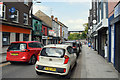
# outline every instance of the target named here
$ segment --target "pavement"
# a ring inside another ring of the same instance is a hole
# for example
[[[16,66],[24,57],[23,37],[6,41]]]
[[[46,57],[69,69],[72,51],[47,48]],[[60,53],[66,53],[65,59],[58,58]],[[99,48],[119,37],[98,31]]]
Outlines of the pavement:
[[[113,64],[109,63],[101,56],[95,51],[92,49],[87,47],[87,45],[83,45],[82,52],[81,51],[80,55],[77,60],[77,65],[72,71],[71,78],[78,78],[76,79],[83,78],[80,80],[86,80],[86,78],[88,78],[92,80],[118,80],[118,73],[112,65]],[[47,79],[51,78],[55,78],[55,80],[59,79],[57,78],[59,77],[55,75],[47,74],[37,75],[34,68],[34,65],[30,65],[21,63],[15,64],[13,65],[8,62],[5,63],[1,64],[0,63],[0,67],[2,67],[2,78],[49,78]],[[3,55],[4,57],[5,59],[5,55]],[[4,58],[3,60],[5,60]],[[107,79],[108,78],[110,79]]]
[[[8,61],[6,61],[6,56],[7,54],[6,53],[2,53],[1,55],[0,53],[0,63],[4,63]]]
[[[87,45],[84,45],[83,49],[82,50],[82,56],[81,71],[81,78],[118,78],[118,73],[112,65],[113,64],[109,63],[101,56],[95,51],[91,48],[88,48]]]

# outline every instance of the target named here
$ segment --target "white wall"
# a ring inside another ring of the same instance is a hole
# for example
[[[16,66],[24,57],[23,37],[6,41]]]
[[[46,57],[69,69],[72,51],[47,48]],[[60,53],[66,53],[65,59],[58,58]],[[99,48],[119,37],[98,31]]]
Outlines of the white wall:
[[[13,42],[17,41],[14,39],[16,39],[16,35],[15,37],[16,33],[10,33],[10,43]]]
[[[23,41],[23,33],[20,33],[20,41]]]

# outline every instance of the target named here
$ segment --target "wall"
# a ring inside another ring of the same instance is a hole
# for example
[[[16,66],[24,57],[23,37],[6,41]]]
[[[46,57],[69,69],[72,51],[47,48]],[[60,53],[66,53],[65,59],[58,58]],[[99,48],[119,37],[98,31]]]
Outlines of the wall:
[[[23,41],[23,33],[20,33],[20,41]]]
[[[68,39],[68,28],[64,26],[62,28],[62,37],[66,39]]]
[[[117,4],[118,2],[117,1],[120,1],[120,0],[114,1],[116,2],[110,2],[110,0],[108,0],[108,17],[112,16],[114,13],[114,8]]]
[[[43,25],[42,26],[42,32],[45,28],[45,32],[44,36],[47,36],[47,27]]]
[[[0,32],[0,55],[2,52],[2,32]]]
[[[60,36],[59,35],[59,24],[57,24],[57,22],[53,20],[52,24],[52,28],[56,34],[55,38],[56,37]]]
[[[15,37],[16,33],[10,33],[10,43],[13,42],[17,41],[14,39],[16,39],[16,35]]]

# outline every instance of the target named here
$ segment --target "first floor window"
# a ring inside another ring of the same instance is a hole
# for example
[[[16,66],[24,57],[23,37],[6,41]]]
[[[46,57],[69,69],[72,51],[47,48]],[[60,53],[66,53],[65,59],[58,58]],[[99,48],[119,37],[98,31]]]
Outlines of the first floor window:
[[[1,18],[5,19],[6,8],[6,4],[5,6],[4,4],[0,6],[1,11],[2,10],[0,15],[0,19]]]
[[[24,20],[23,21],[24,25],[28,25],[28,14],[24,13]]]
[[[3,45],[10,45],[10,33],[8,32],[3,32],[2,34],[3,38],[2,39]]]
[[[19,22],[19,11],[17,9],[13,15],[11,15],[11,18],[14,23],[15,22]]]

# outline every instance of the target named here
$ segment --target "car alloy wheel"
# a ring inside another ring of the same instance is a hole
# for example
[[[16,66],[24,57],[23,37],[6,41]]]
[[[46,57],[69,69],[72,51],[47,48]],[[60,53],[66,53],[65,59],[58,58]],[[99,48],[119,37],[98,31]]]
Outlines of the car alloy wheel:
[[[31,64],[35,64],[36,62],[36,58],[37,57],[33,56],[32,55]]]

